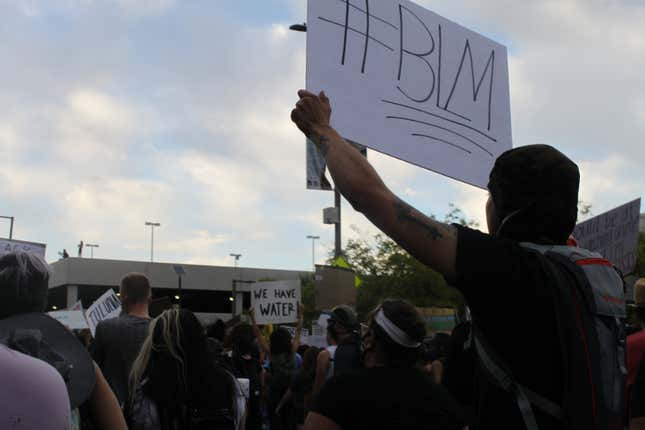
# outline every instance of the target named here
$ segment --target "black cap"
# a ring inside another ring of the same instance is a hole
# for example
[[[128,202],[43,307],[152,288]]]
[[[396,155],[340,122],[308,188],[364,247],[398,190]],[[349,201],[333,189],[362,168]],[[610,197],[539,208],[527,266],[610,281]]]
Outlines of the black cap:
[[[519,212],[513,221],[503,227],[503,232],[498,232],[500,236],[518,240],[535,241],[546,239],[551,242],[564,243],[574,228],[577,217],[578,191],[580,179],[578,166],[558,150],[548,145],[529,145],[507,151],[498,157],[490,175],[488,187],[500,221],[515,212]]]
[[[330,318],[329,319],[345,327],[350,328],[355,328],[358,324],[358,320],[357,315],[354,310],[350,307],[346,305],[340,305],[333,308],[330,314]]]

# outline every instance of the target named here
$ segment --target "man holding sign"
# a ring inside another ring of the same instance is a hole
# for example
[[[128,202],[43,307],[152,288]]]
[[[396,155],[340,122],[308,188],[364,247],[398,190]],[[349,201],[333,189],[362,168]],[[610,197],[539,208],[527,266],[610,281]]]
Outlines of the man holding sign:
[[[580,346],[578,352],[584,349],[575,330],[563,330],[560,326],[561,313],[554,303],[555,291],[575,290],[577,279],[540,253],[521,246],[520,241],[546,245],[565,245],[576,223],[579,179],[578,166],[558,151],[547,145],[533,145],[510,150],[498,157],[490,175],[488,186],[490,194],[486,207],[488,234],[460,226],[440,223],[421,213],[394,195],[367,161],[330,126],[331,104],[324,92],[316,94],[302,89],[291,117],[301,131],[318,146],[323,153],[336,186],[353,206],[416,258],[444,275],[464,294],[471,309],[474,323],[487,343],[505,363],[516,384],[502,388],[491,382],[491,378],[480,369],[477,376],[476,428],[531,428],[548,429],[563,428],[563,420],[570,428],[603,429],[610,412],[594,399],[601,398],[600,388],[587,378],[587,366],[573,364],[566,347]],[[308,416],[306,428],[337,429],[335,422],[327,417],[313,413]],[[531,394],[531,400],[517,396],[515,392],[518,386]],[[600,353],[587,356],[587,365],[598,364]],[[566,308],[564,315],[574,314],[574,308]],[[576,386],[577,398],[568,390]],[[518,295],[526,306],[518,306]]]

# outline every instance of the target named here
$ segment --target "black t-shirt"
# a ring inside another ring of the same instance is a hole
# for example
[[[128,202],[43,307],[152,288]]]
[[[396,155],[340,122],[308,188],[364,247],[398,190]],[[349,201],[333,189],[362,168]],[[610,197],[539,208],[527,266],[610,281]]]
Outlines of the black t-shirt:
[[[633,384],[631,388],[629,411],[630,413],[630,418],[645,417],[645,359],[640,361],[641,362]]]
[[[517,381],[541,395],[562,405],[562,362],[553,301],[548,283],[550,278],[545,268],[544,256],[521,247],[517,242],[495,238],[475,230],[458,226],[458,242],[456,264],[457,279],[455,285],[465,296],[472,313],[474,321],[492,349],[503,358]],[[478,366],[475,384],[475,413],[478,426],[471,426],[472,429],[507,429],[523,428],[524,423],[518,408],[515,397],[487,382],[489,376]],[[560,428],[563,424],[533,407],[540,430]]]
[[[360,370],[355,373],[336,376],[326,382],[314,403],[312,410],[332,420],[343,429],[462,429],[465,424],[461,419],[461,413],[456,403],[445,389],[433,383],[427,375],[417,368],[400,368],[379,367]]]

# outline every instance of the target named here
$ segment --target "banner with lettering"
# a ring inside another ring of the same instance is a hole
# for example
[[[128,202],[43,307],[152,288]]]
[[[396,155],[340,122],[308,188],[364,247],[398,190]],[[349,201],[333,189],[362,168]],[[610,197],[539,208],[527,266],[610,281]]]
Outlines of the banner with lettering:
[[[253,284],[251,299],[251,304],[255,311],[255,316],[257,324],[281,324],[297,322],[298,304],[301,300],[301,286],[299,280],[285,280],[287,281],[264,282],[260,282]]]
[[[121,312],[121,302],[119,298],[113,290],[109,289],[90,306],[85,313],[88,324],[93,336],[95,335],[96,326],[102,321],[108,319],[118,317]]]

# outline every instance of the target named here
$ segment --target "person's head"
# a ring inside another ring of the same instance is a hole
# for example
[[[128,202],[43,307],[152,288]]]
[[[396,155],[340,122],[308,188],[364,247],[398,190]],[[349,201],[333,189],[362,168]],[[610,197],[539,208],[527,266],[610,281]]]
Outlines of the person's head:
[[[169,309],[151,321],[148,334],[132,367],[130,378],[130,391],[132,400],[134,391],[144,379],[148,378],[146,394],[150,396],[163,408],[175,409],[182,405],[197,404],[213,395],[213,387],[208,386],[214,381],[210,377],[216,370],[208,351],[206,333],[198,319],[191,311],[184,309]],[[222,384],[229,384],[228,379],[222,379]]]
[[[217,319],[214,323],[210,324],[207,328],[207,336],[218,340],[223,343],[226,335],[226,325],[221,319]]]
[[[634,298],[635,312],[638,322],[641,326],[645,326],[645,278],[638,279],[634,285]]]
[[[255,338],[253,334],[253,330],[251,325],[246,323],[239,323],[231,330],[230,337],[231,347],[235,356],[241,356],[254,355],[256,347],[255,342]]]
[[[275,356],[283,354],[291,354],[292,346],[292,337],[290,333],[285,327],[279,327],[273,331],[270,336],[270,352],[272,356]]]
[[[328,339],[332,340],[332,343],[338,343],[355,332],[358,328],[358,321],[356,313],[352,308],[346,305],[340,305],[333,308],[329,315],[327,330]]]
[[[0,256],[0,318],[5,318],[14,315],[32,312],[45,312],[47,305],[47,298],[50,269],[47,263],[40,257],[32,253],[16,252]]]
[[[316,368],[316,362],[319,352],[320,354],[321,348],[311,346],[304,353],[303,357],[302,368],[304,372],[314,372]]]
[[[499,156],[490,174],[488,186],[490,194],[486,207],[487,223],[490,234],[515,240],[542,243],[565,244],[576,223],[577,216],[578,192],[580,177],[577,165],[558,150],[548,145],[530,145],[509,150]]]
[[[127,312],[134,307],[139,306],[147,306],[151,301],[151,287],[148,279],[144,274],[138,273],[129,273],[122,279],[120,287],[120,295],[124,310]]]
[[[422,342],[426,333],[424,321],[415,307],[406,301],[393,299],[387,299],[368,316],[368,323],[362,335],[363,341],[364,360],[367,367],[382,365],[392,367],[412,367],[419,362],[423,349]]]

